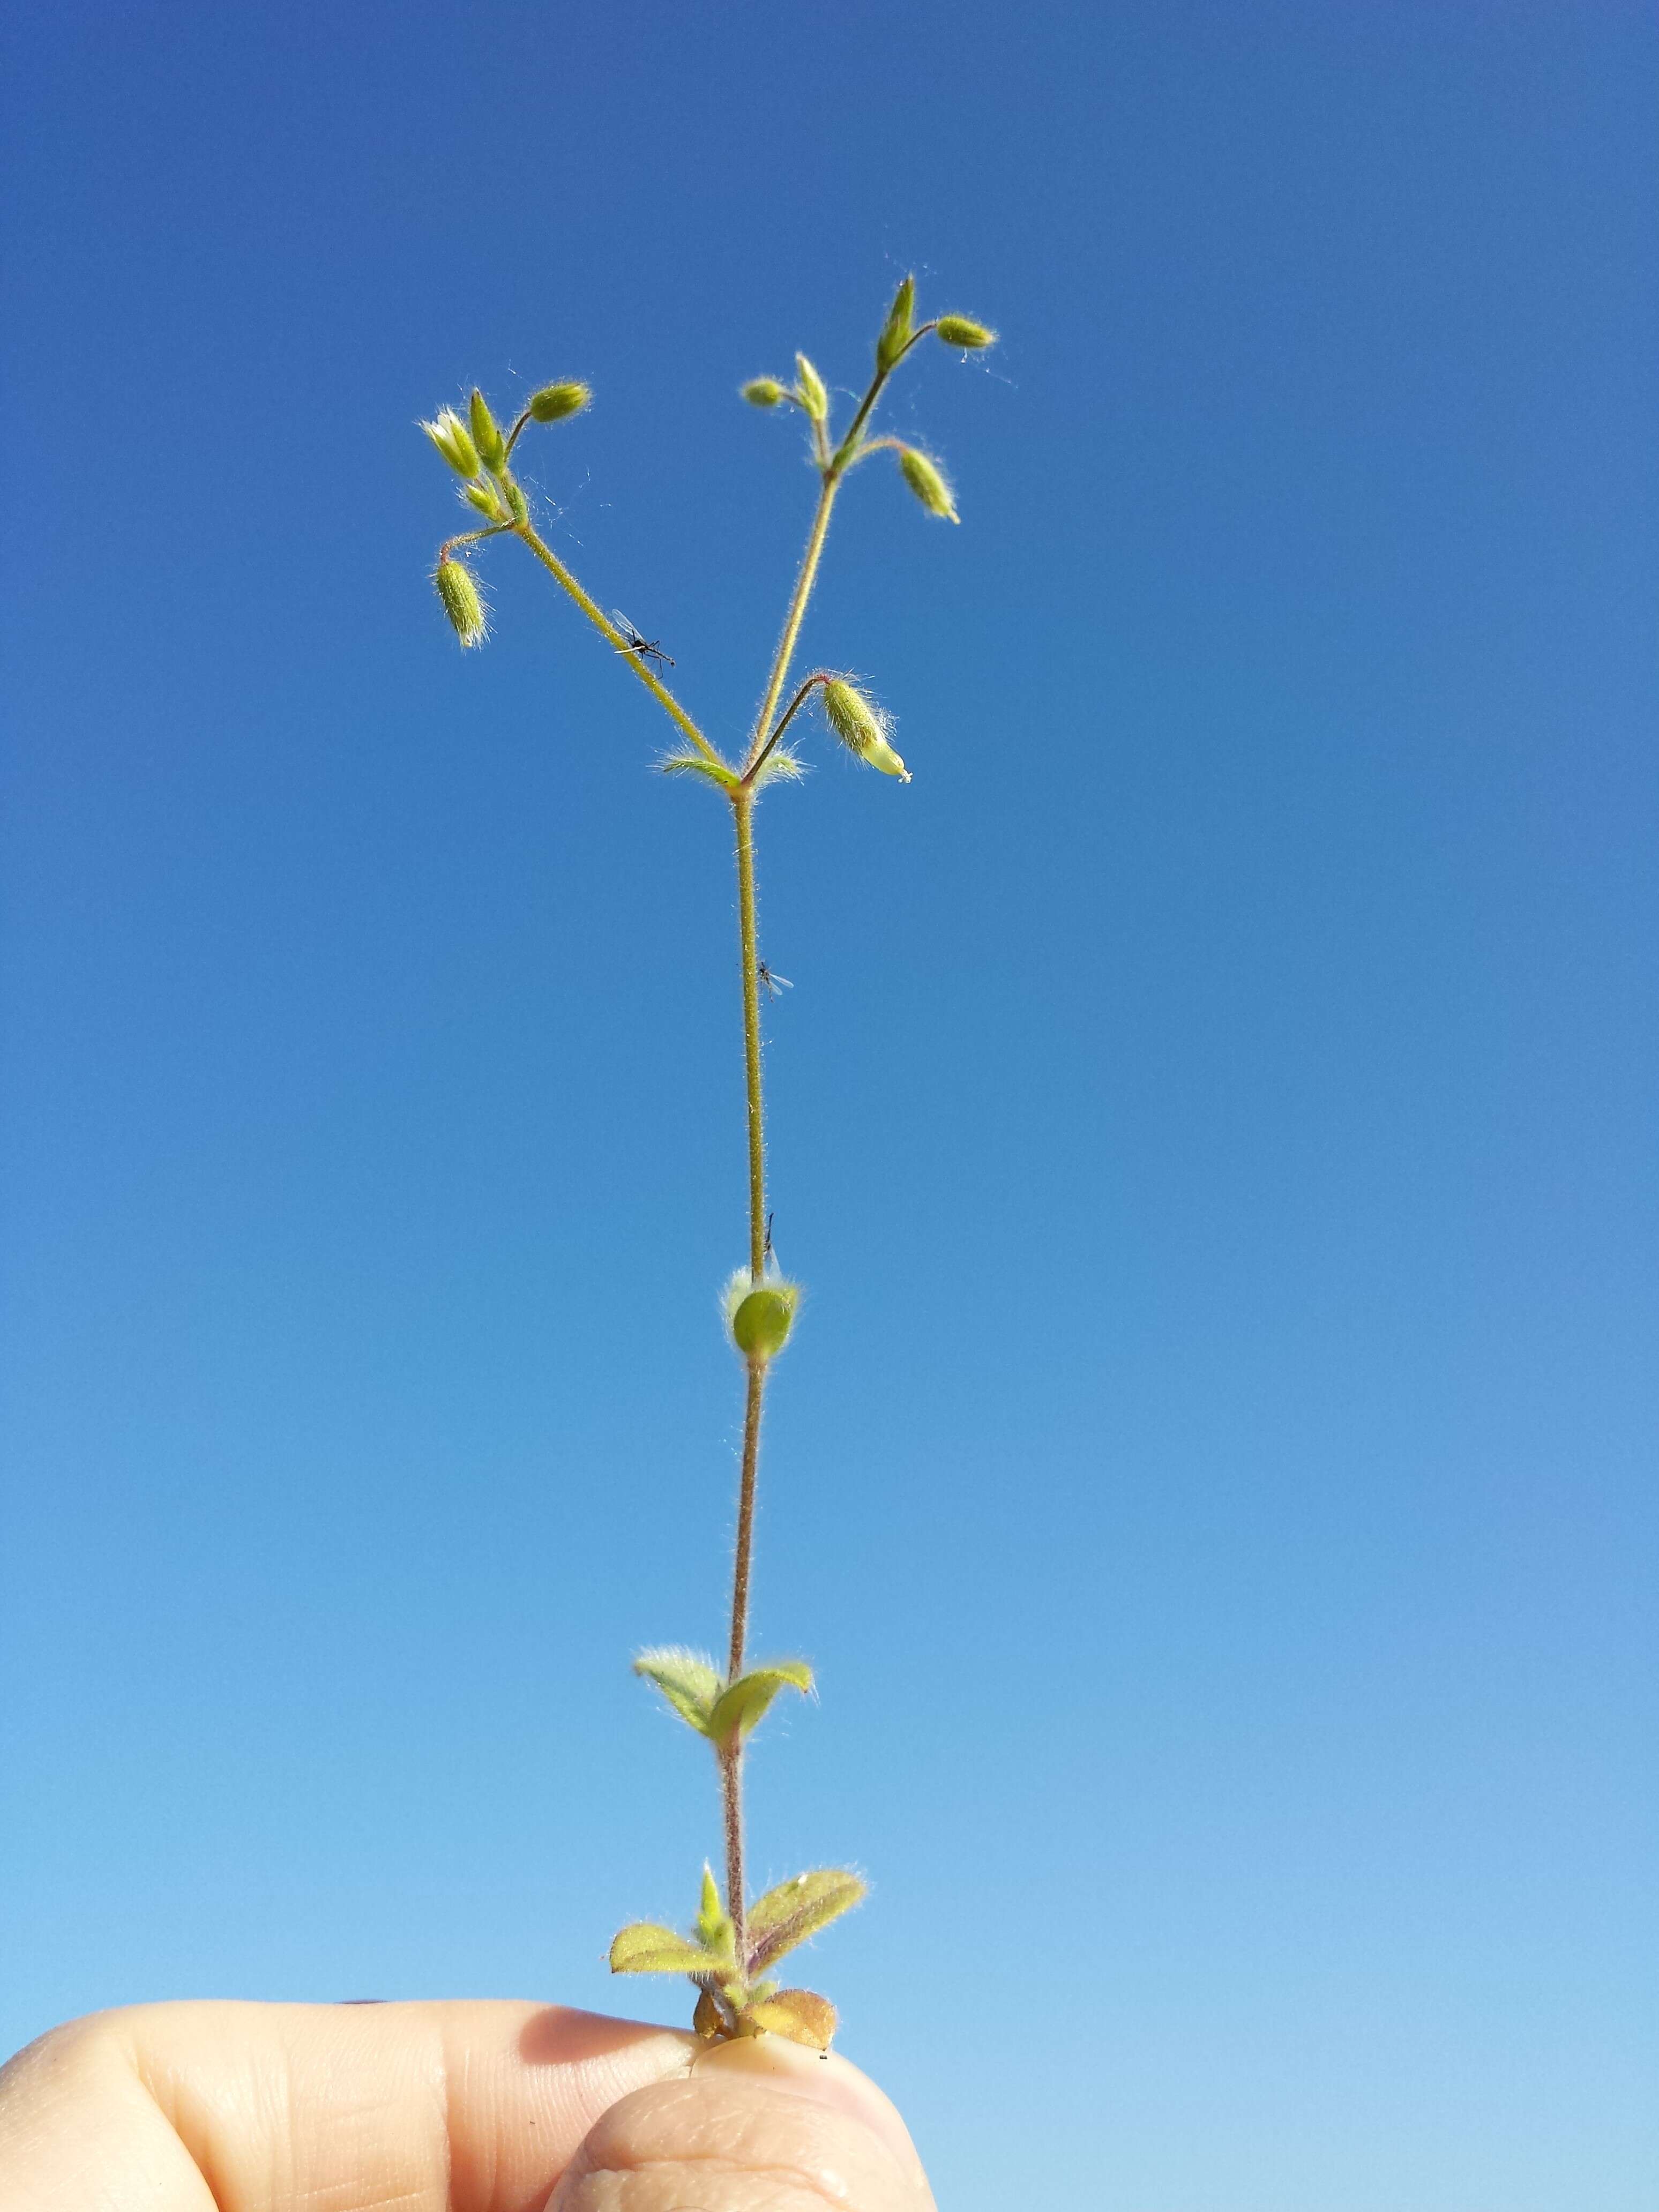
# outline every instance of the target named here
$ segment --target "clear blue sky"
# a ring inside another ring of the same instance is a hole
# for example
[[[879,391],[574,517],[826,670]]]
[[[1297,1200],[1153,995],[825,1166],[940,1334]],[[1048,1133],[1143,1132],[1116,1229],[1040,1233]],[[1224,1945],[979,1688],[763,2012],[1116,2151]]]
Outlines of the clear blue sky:
[[[623,673],[515,548],[489,562],[500,635],[485,653],[455,649],[426,573],[453,511],[447,475],[412,427],[477,379],[503,400],[580,374],[599,395],[532,466],[555,537],[605,602],[660,635],[701,714],[734,731],[758,691],[811,488],[788,423],[744,409],[737,383],[805,347],[835,385],[858,382],[897,276],[997,324],[988,364],[925,357],[896,402],[955,468],[963,527],[928,522],[890,477],[855,482],[837,527],[808,650],[868,672],[898,716],[908,790],[817,749],[818,772],[763,818],[766,955],[796,984],[770,1017],[776,1204],[783,1258],[811,1297],[776,1393],[759,1564],[759,1637],[816,1660],[823,1698],[772,1729],[755,1760],[756,1856],[763,1875],[851,1857],[874,1880],[811,1972],[842,2003],[844,2042],[913,2119],[948,2212],[1650,2212],[1659,2186],[1656,2004],[1656,21],[1633,5],[562,6],[18,4],[4,34],[8,246],[0,2037],[96,2005],[164,1996],[541,1995],[604,2008],[644,2002],[602,1963],[611,1929],[635,1915],[681,1917],[715,1838],[697,1749],[628,1673],[634,1649],[718,1637],[730,1526],[737,1376],[717,1331],[716,1285],[742,1254],[731,889],[717,801],[647,772],[665,731]]]

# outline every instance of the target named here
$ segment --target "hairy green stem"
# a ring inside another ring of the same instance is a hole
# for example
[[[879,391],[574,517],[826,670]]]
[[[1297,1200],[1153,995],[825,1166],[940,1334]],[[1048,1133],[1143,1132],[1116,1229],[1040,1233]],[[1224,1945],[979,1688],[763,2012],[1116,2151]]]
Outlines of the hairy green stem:
[[[706,759],[713,765],[724,769],[727,765],[688,714],[647,664],[643,655],[633,650],[569,571],[527,521],[511,526],[514,532],[543,563],[590,621],[633,669],[635,675]]]
[[[825,471],[815,515],[763,698],[756,719],[745,771],[752,769],[763,748],[783,690],[816,576],[838,487],[838,474],[832,467]]]
[[[765,1166],[752,791],[739,786],[732,800],[735,827],[744,1051],[748,1164],[750,1272],[756,1285],[763,1279],[765,1255]],[[765,1362],[755,1359],[748,1366],[738,1523],[734,1558],[727,1680],[735,1681],[742,1672],[747,1633],[759,1443],[766,1372]],[[735,1737],[720,1759],[727,1876],[726,1911],[734,1926],[739,1960],[744,1958],[745,1912],[741,1737]]]
[[[817,671],[799,686],[790,703],[772,729],[760,750],[745,770],[742,780],[744,784],[752,786],[757,774],[781,738],[790,723],[800,709],[814,688],[829,681],[824,672]]]

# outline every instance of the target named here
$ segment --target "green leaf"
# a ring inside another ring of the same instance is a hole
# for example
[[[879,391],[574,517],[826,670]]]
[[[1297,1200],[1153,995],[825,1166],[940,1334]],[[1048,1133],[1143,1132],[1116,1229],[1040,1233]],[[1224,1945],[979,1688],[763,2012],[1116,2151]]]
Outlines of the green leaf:
[[[707,1656],[681,1647],[665,1647],[644,1652],[634,1662],[634,1670],[655,1686],[672,1709],[696,1731],[708,1736],[711,1733],[711,1715],[722,1692],[722,1679]]]
[[[751,1906],[746,1921],[750,1944],[749,1966],[751,1974],[759,1972],[863,1900],[868,1887],[856,1874],[837,1868],[809,1870],[768,1892]]]
[[[804,1990],[785,1990],[760,2002],[749,2005],[744,2016],[757,2027],[821,2051],[828,2051],[837,2027],[836,2007],[820,1995]]]
[[[608,1955],[611,1972],[617,1973],[665,1972],[699,1976],[720,1972],[720,1964],[701,1945],[660,1924],[641,1923],[624,1927],[614,1939]]]
[[[709,1716],[707,1732],[721,1748],[750,1734],[780,1690],[790,1686],[807,1695],[812,1689],[812,1674],[805,1662],[778,1662],[747,1673],[720,1692]]]
[[[716,1882],[708,1865],[704,1868],[699,1911],[695,1925],[696,1935],[712,1959],[717,1959],[727,1972],[736,1966],[735,1932],[732,1923],[722,1907]]]

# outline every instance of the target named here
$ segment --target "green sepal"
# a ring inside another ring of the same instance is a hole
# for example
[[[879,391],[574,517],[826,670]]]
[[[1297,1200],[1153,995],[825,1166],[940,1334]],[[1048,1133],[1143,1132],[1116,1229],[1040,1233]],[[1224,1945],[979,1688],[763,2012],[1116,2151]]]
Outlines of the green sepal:
[[[810,1695],[814,1683],[811,1670],[805,1662],[791,1661],[771,1663],[744,1674],[720,1692],[710,1713],[706,1732],[722,1751],[750,1734],[781,1690],[787,1686]]]
[[[928,513],[955,523],[960,522],[949,483],[933,458],[914,447],[900,447],[898,465],[907,484]]]
[[[967,350],[983,349],[995,344],[997,335],[994,331],[967,317],[957,314],[946,314],[939,318],[935,325],[936,333],[942,343],[950,347]]]
[[[827,418],[829,408],[828,392],[816,368],[804,354],[798,353],[796,356],[798,376],[796,392],[803,407],[814,420],[823,421]]]
[[[480,462],[469,433],[453,408],[444,408],[432,422],[423,422],[419,425],[447,462],[464,477],[471,478],[477,474]]]
[[[723,1680],[708,1658],[683,1647],[665,1647],[645,1651],[634,1661],[634,1671],[653,1683],[675,1712],[696,1731],[706,1735],[712,1734],[712,1716],[722,1694]]]
[[[903,352],[912,334],[912,319],[915,295],[915,276],[908,275],[898,288],[876,346],[876,361],[878,372],[884,374],[895,366]]]
[[[512,517],[517,522],[522,524],[528,522],[529,512],[526,495],[514,478],[504,472],[500,479]]]
[[[484,466],[494,473],[504,465],[506,455],[505,441],[481,391],[475,388],[472,393],[469,410],[471,439]]]
[[[864,1899],[868,1886],[855,1874],[842,1869],[816,1869],[769,1890],[750,1907],[745,1925],[749,1940],[749,1971],[753,1973],[761,1972]]]
[[[609,1952],[609,1966],[614,1973],[685,1973],[694,1977],[720,1973],[722,1965],[699,1944],[682,1936],[670,1927],[641,1922],[623,1928],[614,1938]]]
[[[592,400],[592,390],[586,384],[575,380],[566,380],[545,386],[531,394],[526,410],[537,422],[546,424],[566,419],[584,409]]]
[[[447,554],[439,563],[434,574],[434,582],[440,599],[463,648],[480,645],[488,635],[488,626],[483,603],[473,577],[464,562]]]
[[[504,511],[493,488],[484,483],[469,483],[462,487],[462,495],[466,501],[493,523],[504,519]]]

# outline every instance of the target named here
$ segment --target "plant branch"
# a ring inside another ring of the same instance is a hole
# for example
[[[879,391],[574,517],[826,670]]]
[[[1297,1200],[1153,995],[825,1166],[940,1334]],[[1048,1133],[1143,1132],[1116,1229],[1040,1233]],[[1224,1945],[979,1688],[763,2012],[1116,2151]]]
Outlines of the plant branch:
[[[878,370],[830,465],[831,474],[838,478],[854,455],[860,433],[876,406],[886,382],[914,347],[937,326],[933,320],[918,326],[889,368]]]
[[[725,769],[729,767],[679,702],[646,664],[644,657],[634,650],[528,521],[509,526],[547,568],[602,635],[631,666],[639,679],[711,765]]]
[[[510,522],[502,522],[459,534],[447,540],[440,546],[438,556],[440,562],[449,557],[456,547],[475,544],[495,536],[513,531],[515,526]]]
[[[752,785],[755,775],[780,740],[788,726],[814,689],[829,679],[823,672],[816,672],[800,685],[790,704],[774,727],[742,779],[744,784]]]

